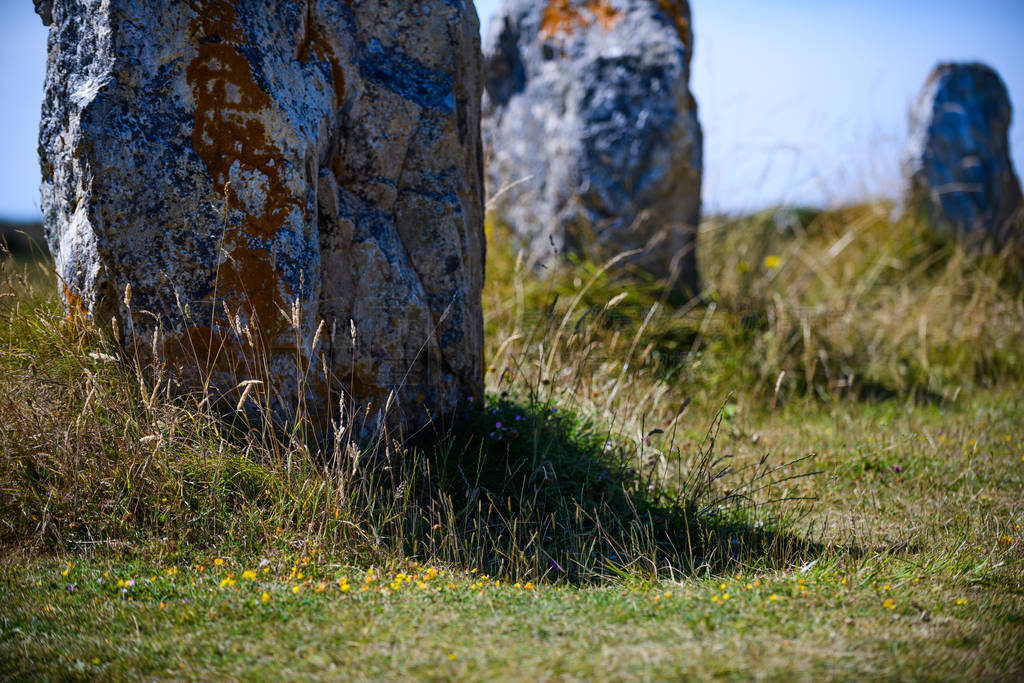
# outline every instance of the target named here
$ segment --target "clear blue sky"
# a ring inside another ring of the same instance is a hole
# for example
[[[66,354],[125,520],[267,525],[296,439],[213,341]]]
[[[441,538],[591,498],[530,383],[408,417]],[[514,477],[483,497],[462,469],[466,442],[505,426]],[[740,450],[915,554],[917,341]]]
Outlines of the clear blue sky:
[[[705,132],[705,205],[710,211],[747,209],[785,202],[825,204],[894,193],[898,187],[898,161],[906,131],[906,111],[933,64],[943,60],[982,60],[999,70],[1017,107],[1010,141],[1018,174],[1024,169],[1024,130],[1019,109],[1024,101],[1024,0],[765,0],[691,0],[696,38],[692,83]],[[36,142],[45,60],[45,30],[28,0],[0,0],[0,91],[5,96],[0,118],[0,219],[38,218],[38,172]],[[476,5],[485,25],[500,0],[479,0]]]

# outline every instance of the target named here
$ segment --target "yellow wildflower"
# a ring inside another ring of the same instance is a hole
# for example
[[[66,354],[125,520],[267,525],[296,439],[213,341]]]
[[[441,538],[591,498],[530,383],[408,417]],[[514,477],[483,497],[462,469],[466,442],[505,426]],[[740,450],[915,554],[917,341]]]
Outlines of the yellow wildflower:
[[[214,565],[216,566],[220,566],[224,564],[224,560],[221,558],[215,558],[214,561]]]
[[[257,576],[256,571],[252,570],[245,570],[242,574],[242,578],[246,580],[254,580]]]
[[[270,596],[268,592],[264,591],[263,590],[261,597],[262,602],[265,603],[269,601],[270,600]]]
[[[769,269],[774,269],[780,266],[781,262],[780,257],[775,255],[767,255],[764,260],[764,266]]]
[[[293,586],[292,590],[294,594],[298,594],[301,590],[301,585],[296,584],[298,585]]]
[[[886,609],[894,610],[896,605],[892,598],[887,598],[883,603],[883,607],[888,608]]]

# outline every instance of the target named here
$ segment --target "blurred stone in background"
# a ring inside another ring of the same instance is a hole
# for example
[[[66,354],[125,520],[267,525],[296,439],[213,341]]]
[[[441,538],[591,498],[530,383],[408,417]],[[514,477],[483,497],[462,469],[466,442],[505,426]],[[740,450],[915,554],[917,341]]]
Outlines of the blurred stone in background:
[[[673,289],[693,296],[699,289],[695,251],[696,229],[700,215],[702,135],[689,85],[693,38],[690,9],[686,0],[506,0],[491,20],[484,41],[485,68],[484,133],[489,209],[523,241],[532,264],[539,265],[556,254],[578,253],[598,261],[628,250],[643,250],[629,261],[638,268],[671,280]]]
[[[1008,239],[1021,237],[1022,190],[1010,159],[1008,136],[1012,110],[1006,87],[995,70],[981,63],[942,63],[933,70],[910,113],[909,138],[904,160],[906,182],[905,203],[908,209],[923,213],[936,229],[966,241],[1004,243]]]

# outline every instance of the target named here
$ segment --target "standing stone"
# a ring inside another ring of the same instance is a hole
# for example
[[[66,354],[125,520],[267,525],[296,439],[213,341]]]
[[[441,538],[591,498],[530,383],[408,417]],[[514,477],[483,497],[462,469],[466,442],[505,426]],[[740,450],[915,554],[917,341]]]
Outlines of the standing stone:
[[[505,0],[489,25],[485,43],[484,145],[489,157],[487,171],[489,206],[526,244],[535,262],[546,260],[553,252],[576,252],[599,260],[628,250],[643,249],[632,263],[660,277],[674,277],[674,288],[694,295],[698,288],[695,241],[699,213],[702,164],[702,136],[694,100],[688,88],[693,36],[687,0]]]
[[[1022,196],[1020,184],[1014,171],[1009,151],[1008,134],[1012,110],[1006,87],[994,69],[980,63],[944,63],[933,70],[910,114],[910,134],[904,162],[906,204],[923,212],[937,229],[971,242],[993,240],[999,244],[1013,235],[1020,237]]]
[[[200,390],[209,375],[212,390],[234,402],[248,379],[271,396],[275,417],[292,417],[300,405],[335,417],[344,402],[348,422],[366,437],[379,425],[414,429],[482,391],[483,194],[479,126],[482,83],[478,20],[472,3],[431,0],[409,4],[375,0],[350,3],[333,0],[200,0],[148,3],[125,0],[57,0],[35,3],[49,30],[47,75],[39,145],[45,225],[67,309],[114,328],[126,351],[149,360],[153,350],[181,389]]]

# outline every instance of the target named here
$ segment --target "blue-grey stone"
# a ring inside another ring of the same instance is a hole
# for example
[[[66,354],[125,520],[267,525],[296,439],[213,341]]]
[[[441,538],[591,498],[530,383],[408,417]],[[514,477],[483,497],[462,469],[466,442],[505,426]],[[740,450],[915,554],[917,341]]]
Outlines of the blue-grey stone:
[[[208,390],[233,399],[249,379],[259,381],[275,415],[292,416],[302,406],[345,416],[365,437],[381,425],[415,428],[482,392],[483,185],[480,128],[482,73],[478,19],[472,3],[429,0],[412,4],[370,0],[350,4],[331,0],[216,0],[142,3],[131,0],[37,0],[36,7],[49,27],[48,64],[39,145],[45,227],[67,309],[115,332],[129,354],[160,363],[182,390]]]
[[[980,63],[943,63],[933,70],[910,113],[909,138],[904,160],[904,171],[906,179],[905,202],[909,209],[922,212],[937,230],[967,241],[1003,243],[1010,237],[1022,237],[1022,193],[1010,156],[1008,137],[1012,111],[1007,89],[995,70]]]
[[[695,242],[700,210],[702,135],[689,82],[693,37],[689,7],[685,0],[505,0],[490,22],[484,43],[485,67],[484,131],[489,207],[521,239],[534,263],[543,263],[556,253],[578,253],[601,260],[628,250],[642,250],[629,261],[660,277],[671,278],[675,289],[696,294],[698,287]]]

